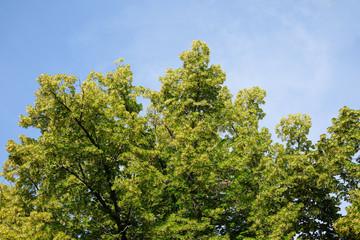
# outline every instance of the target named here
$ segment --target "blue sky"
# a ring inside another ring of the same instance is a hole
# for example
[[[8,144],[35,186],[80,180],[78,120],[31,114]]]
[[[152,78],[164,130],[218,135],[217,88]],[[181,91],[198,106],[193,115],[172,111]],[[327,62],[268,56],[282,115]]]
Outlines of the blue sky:
[[[211,63],[220,64],[227,75],[226,84],[234,95],[241,89],[259,86],[267,91],[266,104],[264,108],[267,115],[262,125],[270,128],[271,132],[282,117],[286,117],[290,113],[304,113],[312,116],[313,124],[309,137],[315,141],[330,126],[332,117],[336,117],[340,108],[346,106],[359,110],[360,66],[360,0],[226,0],[184,0],[180,1],[140,0],[136,1],[116,0],[95,1],[91,0],[61,1],[17,1],[3,0],[0,4],[0,107],[1,111],[0,126],[0,167],[7,158],[7,153],[4,148],[8,139],[17,139],[18,135],[36,136],[37,132],[30,129],[22,129],[18,127],[19,114],[25,114],[26,106],[34,102],[34,92],[38,87],[36,78],[43,73],[53,74],[64,73],[77,76],[83,81],[91,70],[104,73],[114,70],[114,61],[122,57],[131,65],[134,73],[134,84],[157,89],[161,86],[157,77],[163,76],[167,67],[178,68],[181,63],[177,55],[190,48],[191,41],[198,39],[207,42],[211,50]]]

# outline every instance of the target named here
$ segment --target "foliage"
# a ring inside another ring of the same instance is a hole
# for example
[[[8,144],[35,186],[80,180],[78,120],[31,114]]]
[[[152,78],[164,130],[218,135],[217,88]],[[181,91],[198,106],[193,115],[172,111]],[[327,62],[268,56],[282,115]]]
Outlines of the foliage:
[[[220,66],[210,64],[210,50],[204,42],[194,41],[191,49],[179,55],[184,65],[178,69],[168,69],[165,76],[160,78],[162,85],[159,91],[133,86],[130,65],[124,65],[122,60],[116,63],[117,69],[105,75],[93,72],[81,84],[76,77],[63,74],[52,76],[44,74],[38,78],[39,88],[34,106],[27,107],[27,116],[21,116],[20,126],[38,128],[42,135],[37,139],[20,136],[20,143],[9,141],[6,147],[10,154],[2,174],[13,186],[2,185],[0,189],[0,239],[232,239],[292,239],[296,234],[301,239],[352,239],[359,234],[359,158],[353,159],[359,151],[360,129],[360,112],[343,107],[326,134],[315,145],[307,137],[312,121],[308,115],[294,114],[282,119],[276,129],[277,136],[286,144],[273,143],[269,129],[258,127],[265,114],[260,106],[265,103],[265,91],[257,87],[240,90],[235,99],[223,84],[226,78]],[[341,217],[338,213],[341,200],[350,200],[352,204],[346,217]],[[151,99],[146,114],[141,114],[142,106],[136,100],[140,96]]]

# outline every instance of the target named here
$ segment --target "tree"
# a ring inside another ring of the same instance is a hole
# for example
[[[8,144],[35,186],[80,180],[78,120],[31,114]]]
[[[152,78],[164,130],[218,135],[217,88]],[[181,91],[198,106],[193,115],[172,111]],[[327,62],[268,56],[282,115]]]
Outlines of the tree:
[[[296,234],[303,239],[349,239],[358,233],[358,224],[353,221],[359,214],[358,204],[359,160],[353,158],[359,151],[359,129],[360,111],[342,108],[339,116],[328,130],[329,135],[322,135],[316,145],[306,138],[311,126],[311,118],[306,115],[291,115],[281,120],[276,129],[278,136],[286,144],[273,143],[268,128],[259,128],[259,122],[266,116],[261,108],[266,95],[265,91],[257,87],[240,90],[234,101],[227,87],[223,86],[226,76],[219,65],[210,65],[210,51],[208,46],[200,41],[194,41],[191,49],[179,55],[184,65],[178,69],[168,69],[165,76],[160,78],[162,85],[159,92],[132,85],[132,73],[129,65],[124,65],[122,60],[116,63],[116,70],[105,75],[93,72],[81,84],[76,77],[60,74],[55,76],[41,75],[38,79],[40,87],[36,94],[36,104],[27,108],[27,116],[21,116],[20,126],[38,128],[42,135],[37,139],[20,136],[20,143],[9,140],[6,148],[10,154],[2,174],[13,186],[2,185],[0,191],[0,232],[3,239],[247,239],[292,239]],[[352,206],[347,217],[342,217],[337,213],[342,199],[348,200],[351,195]],[[141,114],[142,106],[135,99],[140,96],[148,98],[152,101],[145,114]]]
[[[37,140],[21,136],[21,145],[12,141],[8,142],[7,149],[10,153],[9,159],[5,165],[4,173],[7,179],[16,183],[15,189],[31,207],[29,214],[34,210],[40,209],[50,214],[51,218],[60,229],[66,229],[71,238],[95,239],[100,238],[118,238],[127,239],[127,235],[140,234],[136,229],[147,217],[146,209],[141,208],[142,195],[147,194],[147,189],[152,189],[151,181],[147,182],[146,177],[138,178],[144,171],[148,171],[149,164],[140,164],[146,157],[140,157],[147,154],[146,129],[145,119],[137,116],[141,107],[136,101],[136,89],[131,85],[132,74],[128,65],[123,66],[119,65],[115,71],[105,76],[92,72],[82,84],[78,92],[75,86],[77,81],[75,77],[62,74],[54,76],[42,75],[38,80],[40,88],[36,93],[37,98],[34,107],[30,106],[27,110],[28,116],[21,116],[20,125],[24,127],[34,127],[40,129],[42,136]]]

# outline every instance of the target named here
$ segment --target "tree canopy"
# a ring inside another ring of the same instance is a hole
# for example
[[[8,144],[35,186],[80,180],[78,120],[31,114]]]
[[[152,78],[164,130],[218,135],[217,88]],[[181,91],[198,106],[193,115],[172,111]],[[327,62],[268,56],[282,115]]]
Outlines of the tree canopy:
[[[274,130],[283,143],[274,142],[268,128],[259,128],[259,122],[266,116],[262,109],[266,93],[258,87],[240,90],[235,98],[224,84],[226,76],[219,65],[210,65],[210,51],[206,43],[194,40],[190,50],[179,55],[184,65],[178,69],[167,69],[165,76],[160,77],[161,89],[156,91],[132,84],[133,76],[129,65],[124,64],[122,59],[116,63],[116,70],[105,75],[93,72],[81,83],[77,77],[60,74],[54,76],[43,74],[37,79],[40,85],[34,105],[27,107],[27,116],[21,116],[20,126],[38,128],[42,135],[36,139],[20,135],[20,143],[9,140],[6,147],[9,157],[4,166],[2,174],[11,185],[0,185],[0,239],[238,239],[300,239],[356,239],[360,234],[360,198],[359,187],[360,111],[345,107],[340,109],[338,117],[333,119],[327,133],[321,136],[315,144],[307,138],[311,124],[311,118],[303,114],[291,114],[281,120]],[[342,200],[350,201],[346,216],[339,215],[339,207]],[[140,96],[151,100],[145,112],[138,100]]]

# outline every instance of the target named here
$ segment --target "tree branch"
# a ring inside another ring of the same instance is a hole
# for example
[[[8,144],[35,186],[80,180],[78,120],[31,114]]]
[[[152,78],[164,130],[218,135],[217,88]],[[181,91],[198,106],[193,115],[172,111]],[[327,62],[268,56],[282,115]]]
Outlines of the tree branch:
[[[116,218],[116,216],[110,208],[102,197],[100,193],[95,190],[86,180],[81,178],[77,173],[62,165],[58,164],[58,167],[62,168],[74,176],[88,188],[92,194],[93,194],[103,207],[105,211],[109,214],[109,215],[114,221]]]
[[[82,130],[83,130],[87,137],[93,145],[99,149],[100,149],[100,147],[96,142],[89,132],[87,130],[82,124],[80,120],[75,117],[72,119],[74,119]],[[59,103],[67,110],[71,113],[72,113],[72,110],[61,101],[59,99],[55,93],[51,91],[50,91],[53,95],[56,101]]]
[[[108,185],[110,193],[110,197],[112,201],[115,211],[116,215],[120,216],[120,211],[119,207],[117,203],[117,197],[115,191],[112,189],[113,185],[112,181],[111,180],[111,172],[107,164],[102,160],[101,162],[103,166],[105,172]],[[117,223],[119,222],[120,225],[120,218]]]
[[[38,192],[39,190],[38,185],[34,182],[30,176],[28,176],[28,178],[34,186],[35,187]]]
[[[107,233],[104,233],[114,238],[114,239],[118,239],[120,238],[114,235],[102,224],[93,218],[92,219],[92,220],[102,227],[105,231]]]
[[[165,123],[164,124],[164,125],[167,130],[172,138],[175,139],[175,137],[173,133]]]

